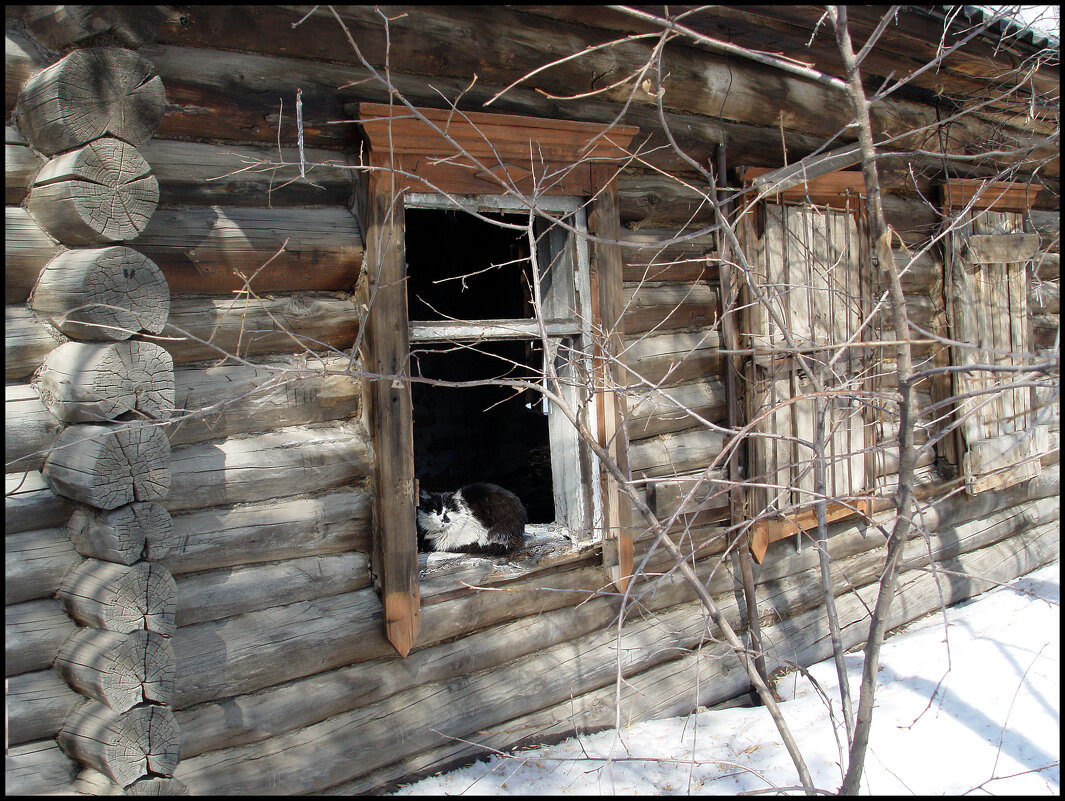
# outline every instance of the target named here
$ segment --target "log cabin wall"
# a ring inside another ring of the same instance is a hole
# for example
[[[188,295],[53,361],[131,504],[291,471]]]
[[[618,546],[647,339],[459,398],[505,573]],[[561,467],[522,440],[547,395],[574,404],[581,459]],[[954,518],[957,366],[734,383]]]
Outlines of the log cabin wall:
[[[11,717],[7,785],[21,792],[105,792],[138,780],[86,758],[62,735],[86,715],[89,693],[68,683],[60,659],[94,631],[96,659],[119,662],[132,646],[104,626],[70,614],[60,598],[88,561],[78,542],[107,526],[85,501],[60,494],[44,468],[52,448],[74,424],[56,416],[42,366],[72,340],[39,290],[46,267],[87,245],[57,243],[33,212],[33,183],[49,159],[22,128],[15,104],[27,83],[73,51],[101,47],[128,50],[151,64],[165,91],[165,110],[152,137],[134,145],[158,183],[158,205],[129,246],[157,266],[170,300],[161,339],[145,324],[131,342],[161,345],[173,363],[173,424],[166,427],[170,492],[154,501],[172,522],[172,545],[137,563],[173,576],[173,629],[166,640],[175,672],[167,703],[180,744],[171,767],[150,769],[193,794],[349,792],[376,790],[481,753],[458,737],[497,747],[556,737],[614,722],[618,607],[595,548],[534,574],[511,576],[489,560],[461,560],[422,578],[421,634],[404,660],[384,638],[380,602],[369,581],[372,452],[362,421],[362,384],[343,372],[360,324],[355,295],[363,254],[355,164],[361,140],[344,105],[386,99],[330,16],[272,7],[167,7],[132,15],[110,6],[85,14],[9,5],[6,22],[6,405],[7,675]],[[715,425],[727,421],[718,270],[710,234],[660,246],[712,220],[699,194],[664,178],[655,167],[705,186],[689,165],[663,151],[618,176],[626,306],[622,320],[626,365]],[[412,103],[433,106],[465,89],[470,111],[528,70],[639,25],[597,9],[426,7],[390,22],[392,78]],[[666,115],[686,150],[705,165],[724,142],[729,165],[779,167],[782,135],[791,160],[808,154],[845,123],[823,86],[676,43]],[[928,554],[961,576],[941,588],[948,601],[961,600],[1055,558],[1058,552],[1058,415],[1041,476],[1001,492],[949,500],[924,512],[933,539],[907,552],[907,568],[927,564]],[[685,714],[697,705],[729,702],[749,690],[744,670],[721,646],[702,647],[707,621],[684,582],[666,577],[642,601],[656,617],[629,619],[621,631],[626,719]],[[724,447],[722,436],[689,415],[676,414],[663,394],[637,389],[628,398],[629,465],[657,514],[676,510],[687,478],[707,468]],[[754,570],[762,642],[773,642],[768,669],[788,659],[807,664],[829,655],[815,553],[782,540]],[[846,644],[857,644],[883,559],[882,541],[851,520],[829,526]],[[729,519],[728,498],[706,495],[677,526],[704,547],[696,567],[735,627],[748,619],[733,562],[718,564]],[[895,159],[885,168],[886,211],[906,247],[920,247],[936,229],[932,179],[907,182],[908,160]],[[1047,208],[1026,216],[1045,243],[1029,298],[1034,343],[1052,350],[1059,318],[1057,213]],[[493,105],[500,112],[606,123],[619,111],[613,93],[572,104],[520,87]],[[635,44],[546,72],[539,88],[559,94],[621,76],[645,51]],[[942,257],[933,249],[903,278],[910,312],[917,323],[945,333]],[[927,571],[903,571],[893,627],[938,608],[941,592]],[[370,63],[384,64],[383,21],[372,8],[337,9]],[[935,120],[934,107],[910,98],[887,105],[883,125]],[[662,145],[654,97],[640,95],[625,120]],[[318,165],[300,181],[294,116],[298,89],[302,102],[305,159]],[[925,493],[942,482],[930,458],[919,467]],[[898,464],[883,458],[878,481],[889,488]],[[478,591],[458,583],[497,583],[508,592]],[[752,21],[727,8],[721,13],[739,27]],[[802,20],[775,21],[782,38]],[[928,386],[921,396],[929,404],[942,388]],[[732,94],[710,91],[728,76]],[[118,592],[118,576],[97,582]]]

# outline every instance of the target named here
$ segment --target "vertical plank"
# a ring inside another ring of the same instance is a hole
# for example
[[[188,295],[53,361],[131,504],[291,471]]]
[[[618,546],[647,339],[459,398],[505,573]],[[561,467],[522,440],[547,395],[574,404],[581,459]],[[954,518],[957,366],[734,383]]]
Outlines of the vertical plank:
[[[605,336],[601,344],[603,353],[596,356],[612,356],[622,352],[623,340],[620,322],[624,304],[620,219],[616,171],[613,167],[596,165],[592,169],[593,186],[600,190],[590,203],[589,216],[589,230],[596,238],[591,268],[594,295],[598,300],[598,321]],[[604,525],[604,562],[610,577],[620,591],[624,591],[631,579],[634,563],[632,516],[631,503],[611,474],[602,476]],[[625,416],[624,396],[614,391],[597,392],[600,444],[606,448],[611,458],[626,477],[630,476],[627,442],[623,424]],[[601,377],[605,386],[625,384],[624,369],[617,363],[598,358],[602,371]],[[614,543],[616,554],[608,554],[611,548],[607,541]]]
[[[373,574],[383,606],[386,636],[402,657],[409,653],[420,628],[420,604],[415,517],[412,412],[409,382],[385,379],[368,381],[366,389],[368,423],[375,449]],[[376,375],[405,376],[409,352],[405,276],[403,204],[401,196],[394,195],[387,173],[374,172],[369,176],[365,266],[365,279],[359,293],[367,311],[363,327],[362,361],[366,370]]]

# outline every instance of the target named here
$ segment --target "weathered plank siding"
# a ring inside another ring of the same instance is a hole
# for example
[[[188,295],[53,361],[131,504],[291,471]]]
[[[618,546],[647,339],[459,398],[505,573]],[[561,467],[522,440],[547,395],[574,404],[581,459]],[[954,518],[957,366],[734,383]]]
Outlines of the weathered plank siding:
[[[480,754],[458,737],[499,748],[566,735],[578,713],[583,728],[613,725],[619,605],[597,546],[515,566],[487,559],[420,556],[421,628],[405,660],[385,638],[381,603],[371,584],[374,450],[363,420],[367,398],[351,357],[365,315],[357,297],[365,246],[356,165],[363,143],[350,104],[389,101],[327,9],[292,27],[308,10],[263,6],[170,6],[154,28],[130,45],[118,21],[106,29],[153,64],[167,94],[156,135],[137,147],[159,185],[158,207],[133,245],[155,262],[170,288],[169,315],[160,333],[134,336],[161,345],[173,360],[174,414],[160,424],[169,446],[170,494],[156,501],[172,515],[172,548],[153,560],[175,582],[172,716],[181,754],[172,776],[195,794],[369,792]],[[729,499],[709,484],[681,503],[708,466],[722,480],[727,415],[717,245],[702,177],[666,147],[616,177],[624,289],[617,350],[626,368],[628,460],[651,508],[699,549],[695,566],[733,626],[744,626],[738,567],[726,558]],[[15,103],[26,82],[63,55],[41,38],[45,23],[9,6],[6,33],[6,438],[7,656],[11,709],[10,791],[50,794],[122,783],[76,762],[94,763],[59,733],[84,696],[59,679],[52,665],[79,628],[57,598],[88,561],[66,528],[77,504],[54,491],[41,471],[63,427],[39,397],[37,371],[67,336],[32,306],[34,288],[49,262],[66,249],[40,227],[25,206],[43,157],[19,127]],[[437,7],[412,8],[389,23],[391,79],[413,104],[435,107],[468,87],[461,108],[604,123],[614,119],[628,89],[614,89],[575,104],[548,95],[612,83],[646,57],[652,40],[635,41],[561,64],[512,90],[486,110],[481,105],[510,82],[551,60],[626,33],[652,31],[626,16],[574,7]],[[811,153],[851,119],[839,92],[812,81],[677,42],[670,44],[663,116],[684,151],[705,165],[723,142],[731,165],[776,167]],[[929,542],[915,535],[908,545],[892,627],[961,599],[1058,557],[1060,401],[1040,390],[1052,443],[1039,475],[1020,485],[923,508]],[[674,575],[632,589],[652,617],[632,616],[622,630],[625,719],[675,714],[738,697],[750,688],[737,660],[719,646],[700,649],[708,623],[686,584]],[[789,658],[808,664],[830,654],[815,550],[774,542],[753,575],[770,670]],[[859,643],[883,561],[883,538],[847,519],[828,526],[845,644]],[[898,157],[882,163],[887,219],[897,230],[895,261],[906,264],[936,230],[935,181],[909,169],[931,161]],[[1057,213],[1048,207],[1025,216],[1042,247],[1027,299],[1034,346],[1051,349],[1061,313]],[[902,278],[911,320],[947,335],[941,251],[920,252]],[[801,12],[722,9],[720,21],[753,36],[778,36],[799,57]],[[877,105],[877,131],[900,134],[937,118],[928,101],[892,97]],[[338,9],[371,64],[385,63],[384,19],[370,6]],[[655,96],[638,90],[625,118],[652,147],[665,144]],[[899,478],[893,431],[886,425],[870,459],[875,485],[888,494]],[[977,42],[978,55],[947,68],[960,85],[979,92],[997,55]],[[888,68],[909,60],[921,37],[893,29],[871,62]],[[968,153],[998,121],[992,113],[952,128],[951,151]],[[951,455],[928,449],[918,461],[922,496],[943,484],[933,462]],[[946,395],[950,379],[936,378],[917,387],[922,409]],[[294,107],[301,92],[306,180],[301,179]],[[957,575],[941,585],[922,567],[929,555]],[[945,346],[917,349],[929,366],[950,363]],[[656,551],[645,568],[664,572],[670,564]],[[894,363],[885,360],[880,382],[891,385]],[[1056,192],[1057,165],[1040,173]],[[911,136],[893,146],[929,146]],[[638,562],[650,538],[636,536]],[[938,429],[924,420],[919,442]]]

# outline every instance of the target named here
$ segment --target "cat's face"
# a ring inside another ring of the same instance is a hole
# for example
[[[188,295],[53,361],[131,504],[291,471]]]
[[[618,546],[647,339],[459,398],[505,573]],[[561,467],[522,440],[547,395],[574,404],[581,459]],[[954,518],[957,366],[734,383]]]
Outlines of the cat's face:
[[[421,526],[430,536],[444,532],[454,523],[454,516],[458,511],[453,492],[431,492],[421,491],[417,513],[418,521]]]

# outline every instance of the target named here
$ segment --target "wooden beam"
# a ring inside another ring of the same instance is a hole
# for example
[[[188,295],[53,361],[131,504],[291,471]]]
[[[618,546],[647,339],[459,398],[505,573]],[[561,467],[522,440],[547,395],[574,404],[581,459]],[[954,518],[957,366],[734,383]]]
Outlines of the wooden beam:
[[[625,368],[607,360],[623,349],[622,316],[625,306],[618,191],[615,170],[609,167],[598,166],[593,168],[594,183],[600,188],[590,204],[589,229],[595,237],[591,272],[594,298],[598,301],[597,328],[604,332],[604,339],[597,344],[603,391],[596,393],[598,408],[599,442],[626,478],[630,475],[627,437],[624,426],[625,417],[625,397],[611,388],[625,385]],[[603,544],[604,565],[617,588],[623,593],[631,579],[634,566],[631,500],[622,491],[616,479],[604,470],[602,477],[604,527]]]
[[[365,395],[369,428],[374,448],[374,533],[372,570],[384,610],[386,637],[404,658],[413,646],[420,626],[420,603],[415,522],[416,497],[414,483],[412,409],[409,383],[401,379],[408,371],[409,348],[403,206],[401,194],[395,193],[386,173],[369,174],[365,272],[359,293],[365,313],[362,359],[364,369],[371,374],[396,378],[368,379]]]
[[[947,178],[942,187],[942,208],[946,210],[966,207],[971,201],[973,210],[983,210],[1027,212],[1033,204],[1036,196],[1043,187],[1034,181],[1005,182],[981,179]]]
[[[816,512],[813,508],[796,514],[764,520],[754,524],[751,535],[751,551],[757,561],[762,564],[768,545],[773,542],[814,529],[817,525]],[[870,512],[871,500],[861,499],[846,505],[839,503],[827,503],[826,508],[826,522],[830,523],[854,516],[867,516]]]

